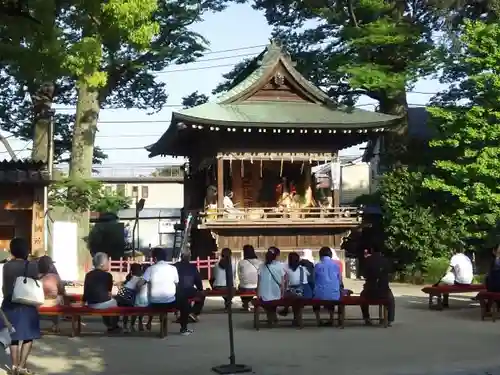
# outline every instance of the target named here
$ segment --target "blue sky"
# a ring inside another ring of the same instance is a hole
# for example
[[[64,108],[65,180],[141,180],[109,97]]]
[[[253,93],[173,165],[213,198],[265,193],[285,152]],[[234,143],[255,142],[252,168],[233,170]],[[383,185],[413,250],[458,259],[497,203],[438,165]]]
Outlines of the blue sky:
[[[271,30],[262,14],[254,10],[248,5],[234,5],[221,13],[206,15],[204,22],[196,25],[192,28],[210,41],[210,53],[199,59],[211,61],[201,61],[185,65],[172,66],[158,76],[166,83],[169,96],[167,107],[158,113],[149,116],[147,111],[133,110],[101,110],[99,129],[96,142],[108,155],[105,165],[122,168],[145,165],[158,166],[162,164],[179,163],[178,159],[158,157],[149,160],[147,151],[143,147],[156,141],[167,128],[173,110],[179,109],[181,98],[197,90],[208,95],[221,80],[221,75],[231,70],[231,66],[246,58],[258,54],[269,41]],[[431,93],[441,90],[445,87],[434,80],[419,81],[413,91]],[[10,138],[11,144],[14,150],[25,150],[18,153],[18,157],[29,157],[31,144]],[[432,95],[408,93],[408,102],[412,105],[425,105]],[[350,155],[360,152],[356,147],[341,152]],[[370,98],[362,98],[358,104],[375,103]],[[0,160],[9,156],[0,145]],[[134,123],[134,121],[159,121],[151,123]],[[367,105],[362,109],[373,110],[375,106]],[[241,49],[236,51],[220,52],[233,49]]]

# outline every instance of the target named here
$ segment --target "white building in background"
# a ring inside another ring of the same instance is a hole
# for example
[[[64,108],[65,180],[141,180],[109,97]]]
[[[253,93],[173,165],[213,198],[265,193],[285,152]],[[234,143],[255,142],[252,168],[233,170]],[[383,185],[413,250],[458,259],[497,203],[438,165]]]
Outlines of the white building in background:
[[[180,223],[181,209],[184,204],[183,172],[180,166],[171,166],[167,172],[156,175],[157,168],[146,166],[136,167],[125,166],[121,168],[115,166],[111,167],[95,167],[96,171],[94,178],[102,182],[106,190],[121,192],[132,200],[130,208],[121,210],[118,215],[121,222],[129,224],[131,232],[135,221],[135,202],[141,199],[145,200],[144,208],[139,215],[139,226],[138,230],[141,248],[160,246],[169,248],[173,246],[174,224]]]
[[[358,197],[365,194],[370,194],[371,189],[370,186],[371,181],[370,174],[370,164],[361,161],[361,157],[341,165],[341,178],[340,201],[342,205],[347,205],[351,203]]]
[[[370,164],[362,161],[362,157],[349,158],[341,157],[340,162],[340,203],[343,205],[350,205],[355,199],[361,195],[370,193]],[[319,187],[326,189],[330,188],[331,184],[331,179],[332,167],[330,163],[324,163],[326,164],[316,166],[312,169]]]

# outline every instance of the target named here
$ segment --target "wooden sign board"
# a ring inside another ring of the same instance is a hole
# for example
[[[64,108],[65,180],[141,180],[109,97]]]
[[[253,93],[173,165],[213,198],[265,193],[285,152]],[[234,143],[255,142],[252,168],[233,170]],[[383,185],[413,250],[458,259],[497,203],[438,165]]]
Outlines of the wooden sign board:
[[[32,212],[32,254],[39,254],[43,253],[45,248],[44,243],[45,237],[44,233],[45,233],[44,206],[43,208],[44,192],[43,188],[35,188],[34,191],[33,203]]]

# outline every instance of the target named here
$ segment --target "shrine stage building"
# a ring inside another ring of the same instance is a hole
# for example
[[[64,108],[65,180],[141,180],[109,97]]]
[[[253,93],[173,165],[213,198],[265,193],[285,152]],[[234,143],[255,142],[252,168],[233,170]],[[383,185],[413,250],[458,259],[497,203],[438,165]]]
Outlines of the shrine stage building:
[[[228,246],[235,252],[240,252],[244,244],[251,244],[259,251],[264,251],[270,246],[278,246],[284,253],[305,249],[317,250],[322,246],[339,248],[344,235],[361,224],[361,214],[357,207],[340,206],[338,151],[376,138],[400,123],[399,117],[338,105],[297,71],[289,56],[276,43],[272,43],[250,64],[256,68],[252,71],[245,71],[237,80],[238,84],[213,101],[173,113],[170,126],[157,142],[147,147],[151,157],[166,155],[188,158],[184,182],[184,211],[193,213],[196,221],[191,231],[191,251],[194,256],[206,257]],[[330,163],[332,167],[332,182],[330,188],[324,189],[317,186],[310,167],[321,163]]]

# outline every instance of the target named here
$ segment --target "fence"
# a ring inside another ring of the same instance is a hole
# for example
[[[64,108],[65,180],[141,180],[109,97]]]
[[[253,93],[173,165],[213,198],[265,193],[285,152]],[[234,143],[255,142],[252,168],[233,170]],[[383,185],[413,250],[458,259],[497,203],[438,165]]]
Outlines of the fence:
[[[124,278],[126,274],[130,273],[130,268],[131,264],[135,263],[144,264],[152,264],[154,263],[152,259],[140,261],[127,260],[123,258],[118,259],[120,260],[110,260],[110,272],[115,275],[119,274]],[[213,258],[209,257],[206,259],[200,259],[199,257],[195,260],[191,261],[191,264],[195,264],[198,270],[206,279],[210,280],[212,271],[212,267],[218,262],[218,258]]]
[[[118,259],[120,260],[110,260],[110,272],[113,273],[115,281],[123,281],[126,275],[130,272],[130,268],[131,264],[135,263],[144,264],[154,264],[152,257],[147,260],[139,261],[127,260],[123,258]],[[210,280],[212,275],[212,269],[214,265],[216,265],[219,260],[218,258],[209,257],[206,259],[200,259],[199,257],[189,263],[195,264],[197,269],[201,273],[203,278]],[[345,267],[345,262],[342,256],[338,262],[341,269],[341,273],[345,275],[344,273]],[[341,255],[344,255],[342,250]],[[237,272],[234,269],[233,272]]]

